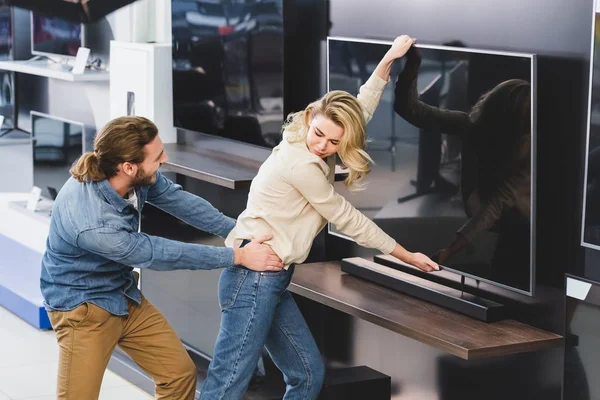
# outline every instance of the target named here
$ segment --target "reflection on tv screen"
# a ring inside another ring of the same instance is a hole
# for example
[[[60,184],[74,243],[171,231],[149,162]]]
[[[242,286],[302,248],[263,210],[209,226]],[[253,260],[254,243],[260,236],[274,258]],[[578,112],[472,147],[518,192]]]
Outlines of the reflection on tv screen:
[[[283,121],[283,29],[282,0],[267,0],[263,1],[243,0],[232,2],[172,0],[173,80],[174,126],[186,129],[224,137],[273,148],[281,139],[281,128]]]
[[[584,207],[583,236],[582,241],[587,246],[600,250],[600,133],[600,57],[598,56],[600,49],[600,13],[595,13],[595,29],[593,49],[593,57],[591,61],[590,86],[591,94],[589,108],[589,117],[587,159],[587,172],[585,182],[585,200]]]
[[[414,48],[404,57],[393,65],[390,82],[385,89],[380,104],[367,128],[370,140],[367,150],[375,162],[366,190],[358,193],[347,191],[341,182],[336,183],[337,190],[401,244],[413,251],[419,251],[433,257],[443,265],[491,282],[529,293],[531,284],[532,258],[531,246],[532,230],[531,154],[533,140],[531,108],[533,103],[532,74],[533,56],[463,51],[459,48],[444,47],[440,48]],[[390,44],[352,41],[329,38],[328,43],[328,88],[357,93],[388,49]],[[339,234],[334,226],[330,226],[330,232]]]
[[[36,15],[32,13],[32,52],[56,55],[75,57],[80,46],[81,48],[82,25],[56,18],[49,18]]]

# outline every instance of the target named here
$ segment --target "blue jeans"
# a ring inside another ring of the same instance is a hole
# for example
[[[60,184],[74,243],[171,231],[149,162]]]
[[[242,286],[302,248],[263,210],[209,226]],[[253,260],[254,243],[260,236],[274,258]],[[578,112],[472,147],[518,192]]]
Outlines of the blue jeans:
[[[219,280],[219,300],[222,311],[221,324],[215,347],[214,356],[209,368],[207,377],[201,391],[200,400],[232,400],[241,399],[246,391],[264,345],[275,364],[282,371],[287,386],[284,400],[310,400],[318,397],[323,381],[325,370],[319,350],[304,319],[301,314],[291,294],[287,289],[292,277],[294,265],[288,269],[277,272],[256,272],[240,267],[231,267],[223,270]]]

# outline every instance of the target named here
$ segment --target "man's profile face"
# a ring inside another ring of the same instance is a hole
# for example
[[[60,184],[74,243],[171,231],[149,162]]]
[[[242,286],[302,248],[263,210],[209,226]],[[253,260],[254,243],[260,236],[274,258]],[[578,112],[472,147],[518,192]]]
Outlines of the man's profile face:
[[[156,174],[161,165],[168,161],[168,157],[164,151],[164,146],[159,136],[157,136],[154,140],[146,145],[144,149],[146,156],[144,160],[141,164],[138,164],[138,169],[135,177],[132,183],[137,186],[148,185],[153,185],[156,181]]]

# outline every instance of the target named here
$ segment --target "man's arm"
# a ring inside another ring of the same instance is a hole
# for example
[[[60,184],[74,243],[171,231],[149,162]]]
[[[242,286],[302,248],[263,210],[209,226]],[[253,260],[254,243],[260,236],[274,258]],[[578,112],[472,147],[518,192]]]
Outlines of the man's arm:
[[[159,270],[196,269],[215,269],[234,265],[234,250],[230,248],[209,246],[185,243],[148,235],[143,233],[135,233],[108,227],[102,227],[85,231],[79,234],[77,240],[77,245],[83,249],[113,261],[136,268],[147,268]]]
[[[234,227],[236,222],[235,220],[224,215],[215,208],[207,201],[198,196],[192,194],[183,190],[181,186],[174,183],[159,172],[157,172],[157,182],[149,188],[147,202],[153,205],[200,230],[225,238]]]

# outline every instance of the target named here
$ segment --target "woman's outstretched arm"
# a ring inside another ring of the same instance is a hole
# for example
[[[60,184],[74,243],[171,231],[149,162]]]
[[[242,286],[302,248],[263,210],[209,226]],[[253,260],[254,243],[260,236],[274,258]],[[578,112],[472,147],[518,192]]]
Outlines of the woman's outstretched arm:
[[[404,262],[411,264],[427,272],[438,270],[438,265],[425,255],[408,251],[401,246],[373,222],[353,206],[342,196],[336,192],[332,184],[328,181],[322,166],[313,160],[305,160],[297,163],[292,169],[290,176],[290,182],[322,217],[334,224],[339,231],[352,237],[359,245],[380,250],[383,254],[390,254]]]
[[[379,104],[384,89],[389,81],[390,77],[391,66],[395,60],[405,55],[408,50],[414,43],[414,39],[406,35],[403,35],[396,38],[391,46],[377,66],[370,78],[360,87],[357,98],[363,107],[365,121],[369,122]]]

